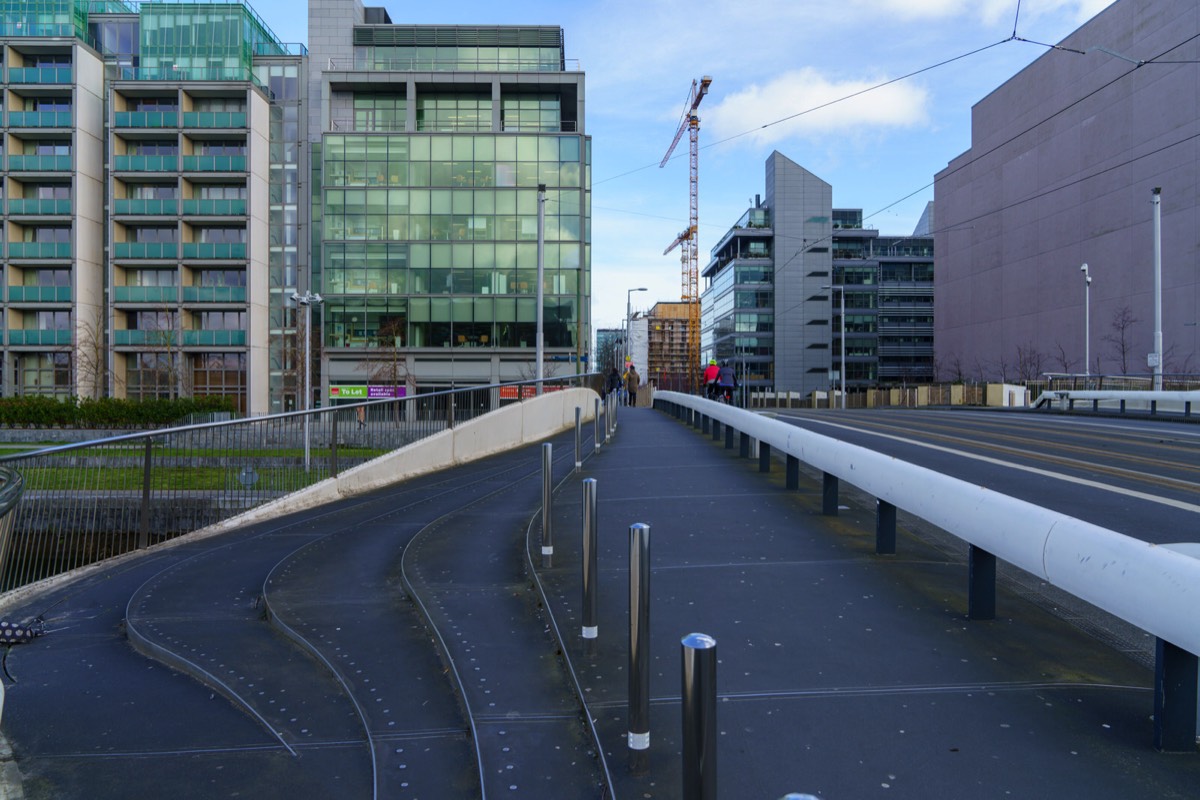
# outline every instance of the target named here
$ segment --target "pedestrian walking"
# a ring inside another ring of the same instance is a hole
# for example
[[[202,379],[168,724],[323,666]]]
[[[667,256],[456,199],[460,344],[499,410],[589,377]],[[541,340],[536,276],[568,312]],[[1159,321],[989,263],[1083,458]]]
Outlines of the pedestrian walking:
[[[630,364],[626,376],[627,406],[636,406],[637,402],[637,393],[640,382],[640,377],[635,369],[634,365]]]

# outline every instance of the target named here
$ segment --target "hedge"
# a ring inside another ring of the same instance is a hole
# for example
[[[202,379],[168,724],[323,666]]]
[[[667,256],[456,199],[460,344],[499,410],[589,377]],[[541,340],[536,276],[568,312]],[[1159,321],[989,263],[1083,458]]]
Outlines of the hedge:
[[[236,411],[229,398],[209,397],[140,401],[111,398],[92,399],[71,397],[64,399],[31,395],[18,397],[0,398],[0,426],[16,428],[84,428],[131,429],[163,427],[179,423],[191,414]]]

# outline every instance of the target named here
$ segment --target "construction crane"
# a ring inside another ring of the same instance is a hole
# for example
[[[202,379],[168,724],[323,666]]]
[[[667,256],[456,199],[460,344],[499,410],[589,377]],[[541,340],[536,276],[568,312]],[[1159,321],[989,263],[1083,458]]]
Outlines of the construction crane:
[[[672,142],[660,164],[660,168],[666,165],[686,130],[689,136],[689,225],[664,251],[665,256],[677,247],[681,247],[682,280],[681,300],[688,305],[687,334],[687,356],[688,362],[685,366],[687,385],[694,390],[698,382],[698,372],[700,365],[700,307],[698,285],[698,139],[700,120],[696,110],[707,93],[713,78],[706,76],[693,81],[679,126]]]

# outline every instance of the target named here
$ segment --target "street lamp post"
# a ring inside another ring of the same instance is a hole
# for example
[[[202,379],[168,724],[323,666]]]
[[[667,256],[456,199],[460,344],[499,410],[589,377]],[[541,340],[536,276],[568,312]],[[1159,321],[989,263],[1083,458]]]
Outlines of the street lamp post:
[[[1090,286],[1092,279],[1089,273],[1089,268],[1086,262],[1080,267],[1085,279],[1085,376],[1090,376]]]
[[[302,410],[308,412],[311,408],[312,397],[311,392],[311,358],[310,354],[312,306],[323,302],[323,298],[319,295],[306,290],[303,295],[294,292],[290,298],[304,309],[304,316],[303,359],[304,363],[303,384],[304,398]],[[310,471],[311,460],[310,453],[310,430],[311,414],[304,414],[304,461],[306,473]]]
[[[627,290],[627,307],[626,326],[625,349],[625,361],[628,362],[631,358],[631,335],[632,331],[631,318],[631,294],[634,292],[643,292],[649,290],[645,287],[641,287]],[[645,364],[643,369],[646,369]]]
[[[846,360],[845,317],[845,285],[824,285],[822,289],[838,290],[840,295],[840,324],[841,352],[839,373],[840,383],[840,408],[845,411],[846,405]]]

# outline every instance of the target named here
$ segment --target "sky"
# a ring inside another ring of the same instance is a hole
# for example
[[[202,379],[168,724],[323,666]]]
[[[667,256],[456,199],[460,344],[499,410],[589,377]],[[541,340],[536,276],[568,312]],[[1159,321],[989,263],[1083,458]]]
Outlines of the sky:
[[[621,0],[456,0],[443,4],[366,0],[366,5],[384,5],[395,24],[453,24],[558,25],[564,29],[567,59],[585,72],[585,126],[593,141],[592,244],[592,327],[621,327],[630,288],[647,288],[631,295],[634,312],[648,310],[655,302],[680,300],[682,285],[679,252],[662,253],[689,224],[687,135],[665,167],[658,167],[677,130],[694,78],[712,76],[711,89],[699,107],[699,265],[702,272],[713,246],[764,190],[764,164],[775,149],[832,185],[834,207],[863,209],[866,223],[884,235],[910,235],[932,195],[934,175],[970,146],[970,107],[1106,7],[1112,0]],[[247,0],[284,42],[307,42],[307,21],[293,0]]]

